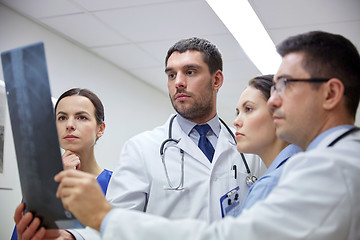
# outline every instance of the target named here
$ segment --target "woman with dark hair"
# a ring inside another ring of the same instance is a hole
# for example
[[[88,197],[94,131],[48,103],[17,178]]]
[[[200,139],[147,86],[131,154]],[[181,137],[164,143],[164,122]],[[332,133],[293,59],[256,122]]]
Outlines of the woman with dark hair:
[[[55,105],[55,109],[56,123],[60,145],[64,152],[62,156],[64,169],[74,169],[86,172],[95,175],[105,195],[112,172],[99,166],[95,158],[94,147],[97,141],[104,133],[105,128],[104,117],[104,108],[102,103],[98,97],[94,93],[87,89],[73,88],[63,93],[58,99]],[[27,226],[24,223],[22,214],[18,216],[15,212],[15,219],[16,225],[11,239],[17,239],[17,232],[23,234]],[[22,208],[20,212],[25,208],[24,203],[21,203],[18,207]],[[59,233],[70,235],[65,230]]]
[[[101,180],[104,174],[104,179],[99,181],[101,182],[107,183],[102,185],[104,193],[107,191],[107,184],[111,176],[111,172],[100,167],[95,159],[94,148],[96,142],[103,134],[105,129],[104,116],[104,108],[99,98],[92,92],[86,89],[73,88],[67,91],[60,96],[55,106],[56,122],[60,144],[60,146],[66,151],[63,155],[63,163],[65,169],[73,168],[97,175]]]
[[[251,153],[259,155],[268,169],[262,177],[256,181],[254,185],[250,188],[248,193],[242,204],[241,209],[249,208],[258,201],[264,199],[272,190],[276,185],[281,174],[282,168],[289,157],[302,150],[298,147],[282,140],[277,137],[271,111],[267,105],[267,101],[270,96],[270,89],[273,84],[273,75],[265,75],[256,77],[250,80],[248,86],[241,95],[237,107],[237,116],[234,122],[236,129],[237,148],[239,152],[247,153]]]

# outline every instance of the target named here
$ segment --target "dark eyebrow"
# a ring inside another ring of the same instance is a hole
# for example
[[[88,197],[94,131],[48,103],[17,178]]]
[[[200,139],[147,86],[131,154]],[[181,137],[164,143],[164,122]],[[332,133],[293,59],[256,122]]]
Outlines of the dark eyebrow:
[[[188,64],[190,65],[185,65],[184,68],[187,69],[195,68],[199,69],[202,67],[200,65],[196,64]]]
[[[165,74],[166,73],[173,70],[173,68],[166,68],[165,70]]]
[[[78,111],[80,112],[76,112],[75,115],[79,115],[84,114],[91,116],[90,115],[88,112],[84,111]],[[68,115],[66,112],[60,111],[56,114],[58,115],[62,114],[63,115]]]
[[[242,104],[242,107],[245,107],[248,103],[255,104],[253,101],[248,100],[246,101]]]
[[[183,65],[183,69],[190,69],[194,68],[199,69],[201,68],[201,66],[197,64],[189,64],[184,66]],[[165,74],[166,73],[173,70],[173,68],[169,67],[168,66],[165,70]]]
[[[62,114],[63,115],[67,115],[67,113],[60,111],[56,114],[58,115]]]
[[[248,103],[256,104],[255,103],[249,100],[245,101],[241,106],[241,107],[245,107]],[[236,107],[236,112],[239,113],[239,109],[240,108]]]
[[[281,75],[276,77],[276,81],[278,81],[278,79],[283,78],[289,79],[292,77],[289,75],[284,74],[286,75]],[[274,77],[273,82],[275,82],[275,78]]]
[[[86,111],[78,111],[80,112],[76,112],[75,115],[80,115],[85,114],[90,116],[90,114]]]

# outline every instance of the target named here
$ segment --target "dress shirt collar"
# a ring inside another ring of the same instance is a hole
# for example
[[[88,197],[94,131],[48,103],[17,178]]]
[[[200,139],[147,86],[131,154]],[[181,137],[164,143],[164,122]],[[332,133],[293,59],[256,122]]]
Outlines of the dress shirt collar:
[[[290,144],[281,151],[274,160],[267,170],[265,174],[269,173],[273,171],[284,163],[288,158],[297,153],[302,151],[301,148],[296,145],[292,144]]]
[[[320,142],[326,138],[326,137],[335,132],[342,129],[347,130],[348,130],[354,127],[353,125],[342,125],[329,129],[322,133],[317,136],[309,145],[306,150],[307,151],[314,149],[318,146]]]
[[[177,114],[177,120],[182,130],[189,136],[191,132],[193,129],[197,124],[193,122],[186,119],[179,114]],[[212,131],[215,135],[218,138],[221,128],[218,115],[214,115],[216,116],[207,122],[206,123],[210,126]]]

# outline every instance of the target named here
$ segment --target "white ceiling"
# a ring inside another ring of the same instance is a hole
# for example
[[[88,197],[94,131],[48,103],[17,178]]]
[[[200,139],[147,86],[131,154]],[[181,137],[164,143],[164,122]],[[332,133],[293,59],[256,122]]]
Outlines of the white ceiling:
[[[250,78],[261,74],[245,54],[237,42],[204,0],[55,0],[0,0],[0,2],[39,23],[49,28],[86,49],[106,59],[119,67],[167,94],[167,86],[164,71],[164,58],[169,47],[180,39],[195,36],[206,38],[217,45],[223,55],[225,83],[219,93],[218,109],[220,114],[228,123],[232,124],[235,112],[236,101]],[[312,30],[322,30],[341,34],[348,38],[360,49],[360,0],[251,0],[250,2],[275,44],[292,35]]]

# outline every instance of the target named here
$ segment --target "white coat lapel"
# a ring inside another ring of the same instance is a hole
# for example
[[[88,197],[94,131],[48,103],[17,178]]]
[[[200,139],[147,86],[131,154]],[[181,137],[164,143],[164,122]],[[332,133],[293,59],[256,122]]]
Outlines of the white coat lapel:
[[[235,141],[225,127],[222,124],[221,129],[217,143],[213,160],[213,164],[214,163],[220,158],[222,154],[226,154],[227,152],[228,151],[233,149],[236,145]]]

